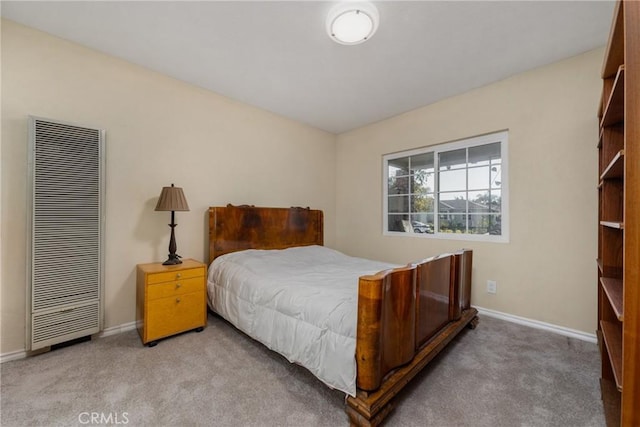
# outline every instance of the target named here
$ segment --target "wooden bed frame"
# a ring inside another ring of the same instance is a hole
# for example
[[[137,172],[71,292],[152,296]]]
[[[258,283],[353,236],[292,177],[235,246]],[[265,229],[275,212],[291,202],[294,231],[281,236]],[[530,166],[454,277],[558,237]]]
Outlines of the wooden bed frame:
[[[394,398],[412,378],[416,375],[465,327],[475,328],[478,321],[476,308],[470,308],[472,250],[462,250],[453,254],[442,255],[372,275],[359,277],[356,354],[357,370],[357,392],[355,397],[347,396],[346,411],[353,426],[378,426],[394,407]],[[227,207],[209,207],[209,264],[220,255],[246,249],[282,249],[294,246],[323,245],[323,211],[306,208],[265,208],[227,205]]]

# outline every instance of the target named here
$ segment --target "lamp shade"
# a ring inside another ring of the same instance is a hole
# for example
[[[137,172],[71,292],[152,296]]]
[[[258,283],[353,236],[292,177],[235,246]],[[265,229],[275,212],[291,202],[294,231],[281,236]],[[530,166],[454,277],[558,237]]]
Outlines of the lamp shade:
[[[190,210],[182,189],[171,184],[171,187],[163,187],[155,209],[155,211],[188,211]]]

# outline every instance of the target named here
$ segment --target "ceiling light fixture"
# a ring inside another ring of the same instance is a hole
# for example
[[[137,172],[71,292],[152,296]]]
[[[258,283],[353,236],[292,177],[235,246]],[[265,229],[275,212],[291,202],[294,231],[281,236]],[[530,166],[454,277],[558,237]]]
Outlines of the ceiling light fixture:
[[[377,31],[379,20],[379,15],[375,6],[371,3],[353,2],[345,2],[336,5],[330,10],[327,18],[326,25],[327,31],[331,38],[338,43],[346,45],[353,45],[361,43],[369,39]]]

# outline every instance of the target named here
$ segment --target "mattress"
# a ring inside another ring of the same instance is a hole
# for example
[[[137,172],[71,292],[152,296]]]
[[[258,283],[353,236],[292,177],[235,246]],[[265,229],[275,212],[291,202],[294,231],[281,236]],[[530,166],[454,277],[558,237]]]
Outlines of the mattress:
[[[354,396],[356,391],[356,363],[355,358],[357,315],[358,278],[363,275],[371,274],[397,266],[392,264],[352,257],[322,246],[306,246],[277,250],[246,250],[223,255],[212,262],[208,275],[208,303],[210,308],[246,334],[282,355],[290,361],[306,368],[328,386]]]

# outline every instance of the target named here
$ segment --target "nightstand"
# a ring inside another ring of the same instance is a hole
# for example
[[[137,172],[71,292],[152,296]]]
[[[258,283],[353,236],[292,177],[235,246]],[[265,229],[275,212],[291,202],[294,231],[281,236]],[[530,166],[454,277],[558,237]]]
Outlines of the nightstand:
[[[206,325],[207,318],[206,307],[206,265],[192,259],[185,259],[182,264],[166,266],[160,263],[137,264],[137,294],[136,315],[139,333],[144,344],[150,347],[155,346],[159,339],[194,329],[199,333]]]

